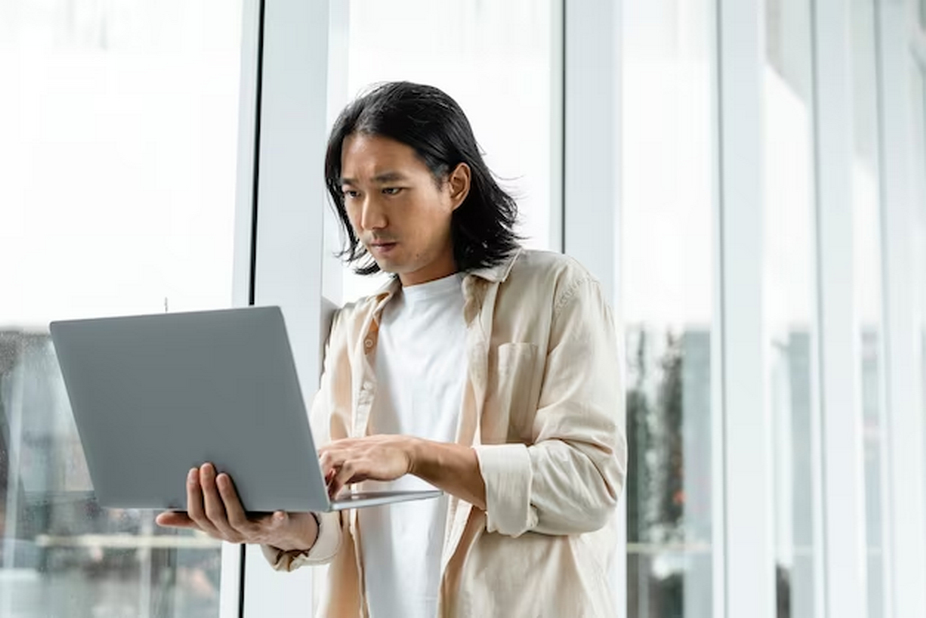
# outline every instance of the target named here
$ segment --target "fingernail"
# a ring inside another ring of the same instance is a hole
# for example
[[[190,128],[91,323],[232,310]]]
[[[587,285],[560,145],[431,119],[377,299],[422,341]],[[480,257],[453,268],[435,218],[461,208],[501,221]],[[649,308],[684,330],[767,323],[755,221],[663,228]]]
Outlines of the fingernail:
[[[188,474],[188,481],[193,482],[198,472],[198,468],[191,468]]]

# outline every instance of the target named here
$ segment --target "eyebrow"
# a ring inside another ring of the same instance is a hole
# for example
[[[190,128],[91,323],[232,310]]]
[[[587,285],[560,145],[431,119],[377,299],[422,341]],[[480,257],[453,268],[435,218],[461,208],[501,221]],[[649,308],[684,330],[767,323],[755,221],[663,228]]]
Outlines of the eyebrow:
[[[372,179],[373,183],[382,184],[404,180],[407,179],[405,175],[399,172],[391,171],[379,174]],[[350,178],[342,177],[340,180],[341,185],[348,185],[352,186],[357,184],[357,180]]]

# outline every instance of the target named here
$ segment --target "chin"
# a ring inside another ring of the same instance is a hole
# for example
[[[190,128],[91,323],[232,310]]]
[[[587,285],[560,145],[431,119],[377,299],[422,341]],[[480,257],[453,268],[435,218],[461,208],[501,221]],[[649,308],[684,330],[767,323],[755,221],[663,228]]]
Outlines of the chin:
[[[374,260],[379,268],[381,272],[392,274],[399,274],[405,270],[402,267],[394,262],[389,260]]]

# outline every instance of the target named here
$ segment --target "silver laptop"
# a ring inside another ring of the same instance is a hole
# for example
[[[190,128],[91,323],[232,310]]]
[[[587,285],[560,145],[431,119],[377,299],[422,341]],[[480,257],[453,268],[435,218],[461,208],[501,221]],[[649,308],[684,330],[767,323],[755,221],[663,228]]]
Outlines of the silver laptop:
[[[282,314],[278,307],[249,307],[240,309],[52,322],[50,329],[97,499],[103,507],[185,510],[186,506],[185,480],[189,469],[208,461],[233,477],[244,507],[253,513],[280,510],[321,512],[437,497],[441,491],[417,491],[350,493],[329,501],[307,415]]]

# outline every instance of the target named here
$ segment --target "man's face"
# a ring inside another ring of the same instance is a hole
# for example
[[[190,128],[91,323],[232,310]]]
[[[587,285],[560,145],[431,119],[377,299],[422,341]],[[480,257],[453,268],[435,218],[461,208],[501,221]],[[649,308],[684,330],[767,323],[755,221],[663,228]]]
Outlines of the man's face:
[[[413,285],[437,279],[456,272],[451,237],[451,214],[464,200],[469,188],[469,168],[461,163],[440,186],[424,162],[419,159],[411,147],[391,139],[378,136],[355,134],[345,139],[342,149],[341,184],[346,211],[357,236],[383,271],[398,274],[403,285]]]

